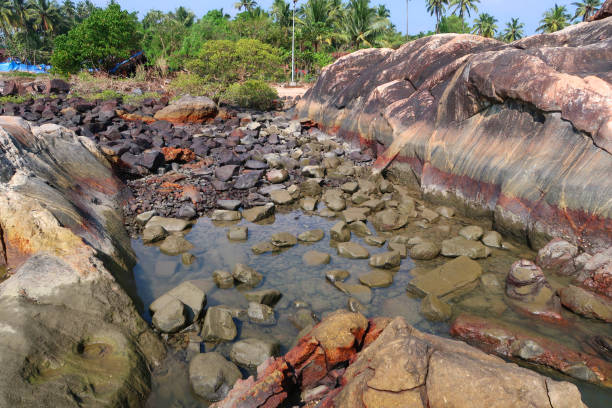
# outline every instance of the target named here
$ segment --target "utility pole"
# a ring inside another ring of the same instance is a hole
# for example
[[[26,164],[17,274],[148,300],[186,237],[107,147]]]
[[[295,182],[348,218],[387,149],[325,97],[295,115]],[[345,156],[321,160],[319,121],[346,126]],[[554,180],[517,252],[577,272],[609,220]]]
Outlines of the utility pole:
[[[293,23],[292,32],[292,52],[291,73],[291,81],[290,86],[296,86],[295,79],[295,14],[296,4],[298,0],[293,0],[293,12],[292,25]]]
[[[408,40],[409,36],[409,29],[408,31],[409,23],[409,1],[411,0],[406,0],[406,37]]]

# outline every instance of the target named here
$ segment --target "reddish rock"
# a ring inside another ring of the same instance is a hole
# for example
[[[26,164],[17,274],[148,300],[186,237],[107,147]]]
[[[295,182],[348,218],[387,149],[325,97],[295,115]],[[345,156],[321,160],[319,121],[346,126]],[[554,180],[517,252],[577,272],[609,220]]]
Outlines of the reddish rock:
[[[587,260],[582,267],[576,279],[576,281],[586,288],[596,293],[603,295],[612,300],[612,247],[611,247],[594,255]]]
[[[555,238],[539,250],[536,263],[545,270],[568,276],[572,275],[576,273],[576,267],[574,263],[574,259],[578,254],[578,248],[563,239]]]
[[[608,17],[612,16],[612,0],[606,0],[606,1],[600,8],[596,14],[590,18],[590,21],[594,21],[601,20]]]
[[[612,383],[612,364],[597,357],[572,348],[549,337],[545,337],[527,330],[527,329],[498,321],[469,315],[460,315],[452,324],[450,332],[452,336],[460,339],[489,353],[493,353],[505,358],[523,360],[533,363],[550,367],[576,378],[610,387]]]
[[[161,121],[163,120],[174,123],[185,123],[189,122],[194,123],[201,123],[216,116],[217,112],[217,107],[213,100],[206,97],[193,97],[186,95],[155,113],[155,119]]]
[[[296,106],[296,116],[318,122],[322,129],[368,146],[383,146],[384,150],[377,160],[374,168],[382,171],[387,165],[421,190],[429,200],[466,204],[461,209],[470,215],[487,216],[495,220],[496,228],[528,241],[535,248],[543,247],[552,237],[561,237],[589,252],[609,246],[612,233],[612,178],[607,177],[612,166],[612,71],[606,62],[612,60],[612,19],[605,20],[575,25],[556,33],[534,36],[509,44],[477,36],[458,34],[436,35],[410,42],[396,50],[384,49],[361,50],[341,58],[324,70],[316,83]]]
[[[162,147],[161,150],[164,156],[165,161],[169,163],[170,162],[181,162],[185,163],[193,161],[196,157],[195,153],[191,150],[186,148],[182,148]]]
[[[136,114],[134,113],[129,113],[125,111],[121,110],[117,110],[116,112],[119,117],[127,121],[140,121],[146,123],[152,123],[156,121],[156,119],[150,116]]]

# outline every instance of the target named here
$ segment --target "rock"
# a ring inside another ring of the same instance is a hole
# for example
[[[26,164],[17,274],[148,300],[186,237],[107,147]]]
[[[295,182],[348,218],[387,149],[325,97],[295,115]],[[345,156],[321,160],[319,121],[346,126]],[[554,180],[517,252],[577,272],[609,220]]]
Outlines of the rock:
[[[247,286],[254,287],[258,286],[261,282],[263,280],[263,276],[252,268],[247,266],[243,264],[236,264],[232,274],[235,280]]]
[[[348,182],[343,184],[339,187],[341,188],[343,192],[351,194],[355,193],[358,190],[359,186],[357,182]]]
[[[368,250],[362,246],[356,243],[352,242],[340,242],[337,246],[338,255],[348,258],[353,259],[367,259],[370,255]]]
[[[235,343],[232,347],[230,353],[230,359],[236,364],[253,370],[270,358],[278,355],[280,348],[278,343],[252,338],[248,338]]]
[[[473,225],[474,226],[468,226],[463,228],[459,231],[459,235],[465,238],[466,239],[476,241],[481,239],[484,233],[484,231],[481,227]]]
[[[272,235],[270,241],[273,245],[280,248],[289,247],[296,245],[298,241],[296,237],[290,233],[284,232],[280,232]]]
[[[366,145],[378,145],[378,160],[373,166],[374,172],[381,172],[391,165],[390,172],[432,201],[448,203],[494,220],[499,230],[527,238],[537,249],[556,235],[598,250],[609,245],[609,232],[601,226],[610,224],[611,214],[600,210],[608,207],[612,194],[612,180],[602,180],[597,175],[607,174],[612,165],[610,129],[612,125],[609,104],[600,102],[602,97],[609,98],[612,92],[605,84],[609,83],[610,69],[604,64],[592,69],[582,64],[586,50],[596,49],[600,61],[608,60],[611,38],[604,39],[606,47],[601,48],[601,32],[610,29],[608,18],[541,36],[525,37],[511,47],[502,47],[498,41],[459,34],[436,36],[410,43],[396,50],[385,49],[361,51],[336,61],[297,104],[294,114],[307,117],[332,133]],[[413,88],[404,84],[405,77],[417,82]],[[379,121],[375,113],[384,111],[386,120]],[[583,96],[577,106],[574,96],[577,92]],[[580,134],[594,135],[588,140],[581,139]],[[573,165],[577,160],[585,165],[579,169]],[[576,213],[565,217],[567,207]],[[526,116],[520,106],[530,106]],[[532,137],[536,133],[541,135],[536,144]],[[580,191],[574,191],[571,186],[581,185]],[[495,163],[483,168],[482,163]],[[502,128],[505,132],[490,132]],[[520,145],[529,149],[515,149]]]
[[[612,323],[612,301],[603,296],[592,293],[574,285],[567,286],[559,291],[561,302],[564,306],[576,313],[586,317],[602,320],[609,323]]]
[[[241,213],[239,211],[223,210],[214,210],[210,218],[214,221],[239,221],[242,217]]]
[[[193,205],[189,204],[185,204],[178,210],[177,215],[178,218],[186,219],[188,220],[193,219],[197,217],[197,213]]]
[[[305,197],[301,202],[301,206],[304,211],[315,211],[317,207],[318,201],[318,200],[312,197]]]
[[[430,260],[436,258],[440,252],[440,248],[431,242],[427,241],[415,245],[410,248],[410,258],[418,260]]]
[[[252,170],[253,171],[246,172],[237,177],[234,183],[234,188],[240,190],[247,190],[254,187],[260,180],[262,175],[262,171]]]
[[[240,200],[217,200],[217,206],[222,209],[234,211],[239,209],[240,208],[242,204]]]
[[[153,325],[161,331],[165,333],[173,333],[185,326],[186,322],[184,307],[184,304],[176,299],[172,298],[166,300],[162,305],[158,305],[157,311],[153,314],[152,321]]]
[[[323,239],[325,235],[323,230],[319,229],[316,229],[307,231],[303,232],[298,235],[298,240],[302,242],[317,242]]]
[[[330,264],[331,258],[328,253],[317,251],[307,251],[302,257],[303,262],[307,265],[312,266],[317,266],[326,264]]]
[[[342,221],[340,221],[333,226],[330,230],[330,236],[331,240],[339,242],[345,242],[349,241],[351,237],[351,233],[346,223]]]
[[[376,184],[373,182],[369,180],[364,179],[360,179],[358,180],[359,190],[363,193],[369,195],[373,194],[378,190]]]
[[[220,166],[215,169],[215,177],[219,180],[224,182],[228,181],[238,174],[240,166],[236,165],[223,165],[225,166]]]
[[[216,306],[209,307],[206,313],[202,329],[201,335],[205,342],[214,342],[233,341],[237,334],[237,330],[232,318],[232,316],[226,309]]]
[[[497,276],[491,273],[484,273],[480,278],[481,284],[485,291],[493,294],[501,294],[505,291],[504,287],[497,277]]]
[[[228,229],[227,234],[227,238],[230,240],[240,241],[244,241],[248,239],[248,228],[244,226],[233,226]]]
[[[376,236],[366,236],[363,241],[369,245],[371,245],[380,247],[385,244],[386,240],[384,237]]]
[[[213,279],[216,285],[221,289],[228,289],[234,287],[234,279],[231,273],[227,271],[219,270],[215,270],[213,273]]]
[[[274,310],[270,307],[266,305],[259,303],[253,302],[249,302],[248,311],[248,317],[251,322],[262,325],[276,325],[276,320]]]
[[[305,177],[320,178],[324,178],[325,176],[325,169],[319,166],[315,166],[309,165],[310,166],[306,166],[302,167],[302,173]]]
[[[375,270],[359,277],[359,281],[363,284],[371,288],[377,288],[386,287],[390,286],[393,282],[393,277],[392,273],[386,271],[380,270]]]
[[[476,259],[485,258],[490,255],[490,250],[481,243],[482,242],[468,240],[463,237],[455,237],[455,238],[444,240],[442,243],[441,255],[449,257],[466,256],[472,259]]]
[[[67,82],[63,80],[58,78],[53,78],[55,79],[50,79],[48,84],[47,93],[52,94],[57,94],[68,93],[70,90],[70,84]]]
[[[353,297],[363,304],[370,304],[372,296],[371,289],[365,285],[355,284],[349,284],[338,281],[334,281],[334,286],[340,290],[348,295]]]
[[[160,251],[167,255],[174,256],[187,252],[194,248],[193,244],[188,241],[180,234],[171,234],[161,243],[160,247]]]
[[[272,307],[281,299],[282,295],[278,290],[274,289],[265,289],[267,290],[253,291],[244,293],[245,298],[250,302],[260,303]]]
[[[145,225],[155,214],[155,210],[150,210],[152,211],[147,211],[139,214],[135,217],[135,221],[140,225]]]
[[[168,236],[168,232],[160,225],[153,225],[155,226],[145,228],[143,231],[142,240],[144,244],[152,243],[160,241],[164,239]]]
[[[444,206],[439,206],[441,207],[437,207],[435,211],[442,216],[446,218],[452,218],[455,214],[455,210],[452,208]]]
[[[452,311],[451,306],[444,302],[434,295],[429,294],[422,299],[421,304],[421,312],[428,320],[433,321],[446,321],[450,319],[452,315]]]
[[[189,266],[193,264],[196,260],[196,258],[193,254],[189,253],[183,253],[181,256],[181,261],[183,265]]]
[[[545,246],[539,250],[536,262],[542,268],[549,271],[568,276],[576,273],[576,269],[574,263],[574,259],[578,253],[578,248],[566,241],[558,238],[555,238]]]
[[[277,184],[282,183],[288,179],[289,177],[289,173],[284,169],[276,169],[274,170],[269,170],[266,174],[266,178],[270,183]]]
[[[261,161],[255,160],[247,160],[244,165],[246,169],[259,170],[263,170],[268,168],[268,167],[267,163]]]
[[[506,295],[513,300],[513,305],[522,311],[536,316],[542,318],[557,321],[564,319],[561,315],[559,300],[555,295],[554,291],[546,279],[541,269],[532,262],[525,260],[521,260],[514,263],[511,267],[506,280]]]
[[[277,252],[281,251],[282,248],[276,246],[269,242],[262,242],[256,244],[251,247],[251,249],[254,254],[259,255],[270,252]]]
[[[164,120],[169,122],[178,123],[192,122],[199,123],[209,118],[214,117],[217,113],[217,106],[212,100],[203,96],[193,97],[186,95],[173,102],[164,108],[156,112],[154,116],[156,120]]]
[[[377,213],[374,217],[372,222],[376,229],[380,231],[391,231],[399,229],[405,226],[408,222],[408,217],[395,210],[391,209],[387,209]]]
[[[228,361],[220,354],[216,352],[198,354],[192,359],[189,365],[189,380],[194,393],[208,401],[220,401],[226,396],[233,386],[242,376],[239,369],[232,363]]]
[[[435,221],[439,218],[439,214],[431,209],[425,208],[421,210],[421,217],[428,221],[430,223]]]
[[[199,317],[206,304],[206,293],[192,281],[185,281],[179,285],[164,294],[154,301],[148,308],[155,314],[166,308],[166,303],[171,300],[179,300],[183,305],[180,310],[184,310],[183,314],[187,323],[191,323],[197,320]]]
[[[374,198],[366,201],[360,204],[361,207],[369,208],[372,212],[376,212],[382,210],[385,206],[385,202],[382,200]]]
[[[275,212],[275,204],[269,203],[262,206],[257,206],[247,210],[243,210],[242,215],[247,221],[252,222],[258,222],[267,218],[271,217]]]
[[[502,239],[503,241],[502,235],[495,231],[489,231],[484,234],[484,235],[481,240],[483,244],[489,247],[500,248],[502,247]]]
[[[389,269],[394,268],[399,266],[401,262],[401,258],[399,252],[393,251],[381,253],[370,256],[369,265],[376,268],[380,268]]]
[[[360,221],[365,222],[367,219],[367,217],[371,211],[369,208],[359,207],[352,207],[347,209],[342,212],[342,216],[345,222],[349,224],[355,222]]]
[[[153,216],[146,224],[145,229],[150,228],[157,226],[163,227],[168,233],[181,232],[190,227],[192,223],[187,220],[175,218],[170,218],[157,216]]]
[[[464,256],[461,256],[433,270],[414,278],[407,286],[407,291],[410,293],[420,297],[424,297],[430,294],[436,296],[442,300],[447,301],[470,291],[476,287],[478,283],[478,279],[482,273],[482,268],[478,263]]]
[[[317,178],[313,179],[308,179],[303,181],[300,185],[300,189],[303,195],[309,197],[315,197],[321,194],[322,189],[321,186],[321,179]]]
[[[298,330],[302,330],[308,327],[312,328],[316,325],[317,321],[312,311],[304,308],[300,308],[293,314],[289,318],[292,323]]]
[[[289,193],[287,190],[281,190],[277,191],[270,192],[270,196],[274,204],[281,205],[286,205],[291,204],[294,200],[294,199]]]
[[[359,236],[367,236],[372,235],[372,234],[368,227],[364,222],[360,221],[356,221],[349,224],[348,225],[349,230],[350,230]]]
[[[388,245],[389,250],[398,253],[402,259],[407,257],[408,253],[408,249],[407,248],[404,244],[396,242],[390,242]]]
[[[323,199],[330,210],[337,212],[344,210],[346,207],[346,203],[344,199],[341,195],[340,191],[339,194],[330,194],[324,195]],[[334,190],[328,190],[327,194],[328,193]]]
[[[349,271],[345,270],[338,269],[334,269],[326,272],[326,279],[332,283],[345,281],[350,275]]]

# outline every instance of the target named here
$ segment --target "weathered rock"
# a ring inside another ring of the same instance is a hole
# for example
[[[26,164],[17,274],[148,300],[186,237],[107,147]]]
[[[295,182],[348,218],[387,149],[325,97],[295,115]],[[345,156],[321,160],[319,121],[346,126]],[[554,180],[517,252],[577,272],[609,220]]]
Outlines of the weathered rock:
[[[227,271],[219,270],[215,270],[213,273],[213,279],[216,285],[221,289],[228,289],[234,286],[234,279],[231,273]]]
[[[264,304],[253,302],[249,302],[248,311],[248,317],[251,322],[262,325],[276,325],[276,319],[274,311],[271,307]]]
[[[164,108],[156,112],[155,117],[156,120],[163,120],[176,123],[195,122],[197,123],[213,117],[217,114],[217,107],[213,100],[203,96],[193,97],[186,95],[173,102]]]
[[[364,285],[358,284],[350,284],[339,281],[335,281],[334,284],[335,287],[346,294],[355,298],[363,304],[368,304],[371,302],[372,294],[370,288]]]
[[[295,200],[287,190],[277,190],[279,191],[274,191],[270,193],[270,196],[274,204],[281,205],[286,205],[290,204]]]
[[[260,284],[263,279],[263,276],[252,268],[246,265],[238,263],[240,264],[236,264],[232,274],[235,280],[247,286],[254,287]]]
[[[355,259],[367,259],[370,255],[368,250],[362,246],[356,243],[352,242],[340,242],[337,246],[338,255],[348,258]]]
[[[262,206],[258,206],[242,211],[242,215],[247,221],[252,222],[257,222],[263,220],[272,216],[275,212],[275,204],[269,203]]]
[[[244,293],[245,298],[250,302],[260,303],[272,307],[281,299],[282,295],[278,290],[274,289],[264,289],[266,290],[253,291]]]
[[[255,369],[271,357],[276,357],[279,353],[279,343],[252,338],[248,338],[235,343],[232,347],[230,353],[230,359],[235,363],[241,366],[251,369]]]
[[[612,321],[612,301],[605,297],[585,290],[576,286],[570,285],[569,287],[561,289],[559,292],[562,304],[569,309],[576,313],[586,317],[598,319],[611,323]]]
[[[188,228],[192,223],[191,221],[175,218],[170,218],[157,216],[153,216],[146,224],[145,229],[150,228],[157,226],[163,227],[168,233],[181,232]]]
[[[281,248],[290,247],[296,245],[298,241],[297,237],[292,234],[285,232],[281,232],[271,235],[270,242],[275,246]]]
[[[251,249],[254,254],[259,255],[270,252],[278,252],[282,250],[282,248],[276,246],[269,242],[261,242],[252,246]]]
[[[333,226],[330,230],[330,238],[335,241],[340,242],[345,242],[349,241],[351,237],[351,233],[346,223],[342,221],[340,221]]]
[[[476,259],[485,258],[490,255],[490,250],[481,243],[482,242],[469,240],[463,237],[456,237],[451,239],[442,241],[441,255],[449,257],[466,256],[472,259]]]
[[[359,277],[359,281],[363,284],[371,288],[377,288],[386,287],[390,286],[393,282],[393,273],[382,270],[375,270]]]
[[[271,170],[266,173],[266,178],[270,183],[277,184],[282,183],[288,179],[289,177],[289,173],[284,169],[273,169],[275,170]]]
[[[564,275],[572,275],[576,273],[576,268],[574,264],[574,259],[578,253],[578,248],[566,241],[558,238],[555,238],[538,251],[538,256],[536,261],[539,266],[546,270]]]
[[[160,225],[153,225],[155,226],[145,228],[143,231],[142,240],[144,244],[152,243],[160,241],[164,239],[168,236],[168,232]]]
[[[436,245],[428,241],[423,242],[415,245],[411,247],[409,252],[412,259],[421,260],[430,260],[436,258],[440,252],[440,248]]]
[[[163,240],[159,248],[164,253],[171,256],[179,255],[183,253],[187,252],[194,248],[193,244],[192,244],[184,238],[182,234],[171,234]]]
[[[237,177],[234,183],[234,188],[240,190],[247,190],[256,186],[260,179],[262,175],[262,171],[252,170],[247,172],[246,172]]]
[[[401,172],[403,179],[422,191],[428,199],[452,205],[462,211],[494,218],[497,229],[528,240],[538,249],[556,235],[598,249],[608,246],[611,221],[612,179],[605,177],[612,165],[612,104],[600,102],[612,98],[609,66],[603,63],[594,66],[584,63],[585,54],[593,55],[591,60],[608,61],[611,55],[610,18],[576,25],[551,34],[528,37],[510,45],[491,39],[459,34],[432,36],[408,43],[396,50],[384,49],[360,50],[331,64],[296,107],[296,115],[317,122],[321,128],[369,145],[384,145],[373,168],[380,171],[391,165],[390,172]],[[581,94],[580,103],[576,103],[576,94]]]
[[[166,303],[171,300],[177,300],[182,303],[181,312],[183,314],[188,324],[198,319],[206,303],[206,293],[192,281],[185,281],[176,287],[165,293],[154,301],[148,308],[154,313],[154,315],[166,308]]]
[[[227,237],[229,240],[242,241],[247,240],[248,238],[248,228],[244,226],[233,226],[235,227],[230,227],[227,232]]]
[[[345,270],[338,269],[334,269],[334,270],[327,271],[325,277],[326,275],[327,281],[328,280],[333,283],[336,282],[341,282],[347,279],[350,275],[349,271]]]
[[[495,231],[489,231],[484,234],[484,235],[481,240],[482,241],[484,245],[491,247],[497,248],[501,248],[502,246],[502,235]]]
[[[236,381],[242,378],[240,371],[234,364],[228,361],[220,354],[215,352],[197,354],[191,361],[189,365],[189,380],[194,392],[199,396],[211,402],[222,400],[229,392]]]
[[[239,221],[242,217],[241,213],[239,211],[223,210],[214,210],[211,216],[211,219],[215,221]]]
[[[345,222],[349,224],[358,221],[366,221],[368,216],[371,211],[369,208],[363,207],[352,207],[347,209],[342,212],[342,216]]]
[[[318,201],[316,198],[310,197],[305,197],[301,202],[301,206],[304,211],[315,211],[317,207]]]
[[[216,178],[223,182],[228,181],[233,177],[237,175],[239,171],[240,167],[241,166],[235,165],[226,165],[224,166],[220,166],[215,169],[215,174]]]
[[[482,267],[475,261],[471,260],[467,257],[461,256],[423,275],[416,277],[408,284],[407,291],[410,293],[420,297],[424,297],[431,294],[438,297],[444,301],[468,292],[475,288],[478,283],[478,279],[482,273]]]
[[[379,247],[384,245],[386,241],[387,240],[383,237],[377,236],[366,236],[363,241],[369,245],[377,246]]]
[[[306,265],[313,266],[317,266],[326,264],[330,264],[331,256],[327,253],[319,251],[307,251],[302,257],[303,261]]]
[[[380,231],[390,231],[400,229],[408,223],[408,217],[405,215],[392,209],[387,209],[377,213],[373,218],[372,222],[376,229]]]
[[[445,321],[450,319],[452,315],[452,310],[451,306],[444,302],[434,295],[429,294],[422,299],[421,304],[421,312],[428,320],[435,321]]]
[[[185,326],[186,322],[184,304],[178,300],[173,298],[165,300],[163,304],[158,304],[156,308],[157,311],[153,314],[152,321],[153,325],[161,331],[165,333],[173,333]]]
[[[237,334],[237,330],[233,320],[232,315],[222,307],[214,306],[208,308],[205,316],[201,334],[204,341],[214,342],[233,341]]]
[[[395,251],[390,251],[388,252],[380,253],[371,256],[369,260],[369,265],[376,268],[380,268],[389,269],[394,268],[400,265],[401,261],[400,253]]]
[[[463,228],[459,231],[459,235],[469,240],[473,240],[476,241],[481,239],[484,233],[484,231],[480,226],[476,226],[474,225],[472,226],[468,226]]]

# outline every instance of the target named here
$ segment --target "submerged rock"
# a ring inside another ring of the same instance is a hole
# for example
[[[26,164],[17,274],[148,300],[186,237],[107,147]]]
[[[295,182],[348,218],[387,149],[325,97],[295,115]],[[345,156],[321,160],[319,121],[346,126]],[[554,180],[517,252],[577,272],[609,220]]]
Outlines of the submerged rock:
[[[251,369],[255,369],[271,357],[277,356],[280,348],[277,342],[263,340],[252,338],[248,338],[235,343],[232,347],[230,353],[230,359],[235,363],[241,366]]]
[[[469,292],[476,287],[478,283],[478,279],[482,273],[482,267],[475,261],[471,260],[467,257],[461,256],[435,269],[417,277],[410,281],[407,287],[408,292],[419,297],[424,297],[428,295],[433,295],[445,301]]]
[[[337,246],[338,255],[348,258],[355,259],[367,259],[370,255],[368,250],[362,246],[356,243],[352,242],[340,242]]]
[[[252,268],[246,265],[240,263],[235,265],[232,275],[235,280],[247,286],[254,287],[258,286],[261,282],[263,280],[263,276]]]
[[[441,255],[449,257],[466,256],[473,259],[487,258],[490,254],[490,249],[484,246],[481,242],[469,240],[463,237],[456,237],[451,239],[442,241]]]
[[[216,352],[197,354],[191,361],[189,365],[189,381],[194,392],[200,397],[212,402],[222,400],[226,396],[233,386],[242,376],[239,369],[232,363],[228,361],[220,354]]]
[[[225,308],[215,306],[209,307],[206,313],[201,333],[203,340],[209,342],[214,342],[233,341],[237,334],[237,330],[231,314]]]

